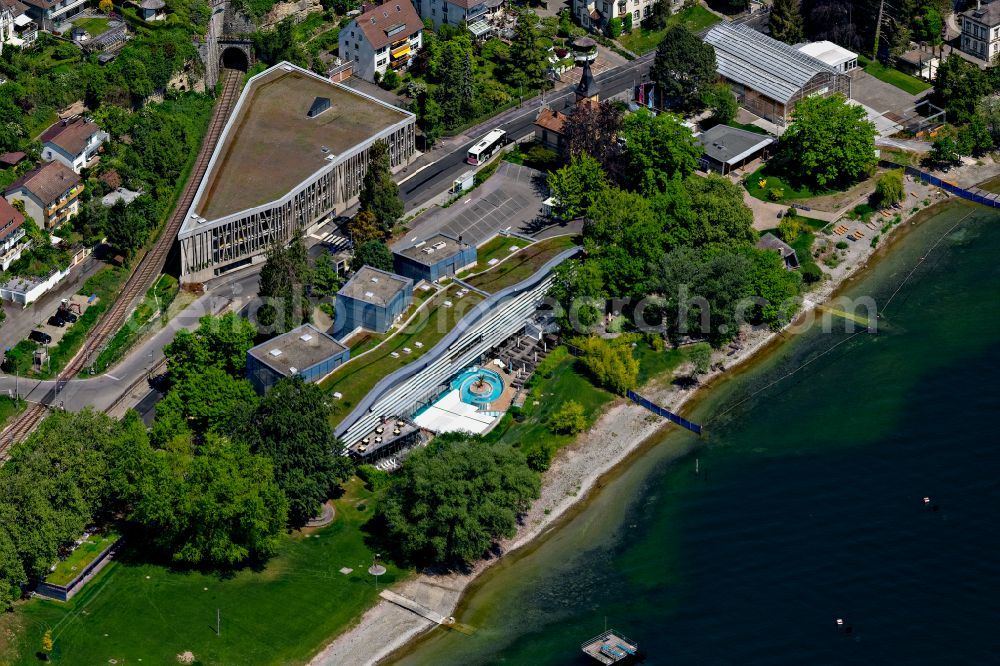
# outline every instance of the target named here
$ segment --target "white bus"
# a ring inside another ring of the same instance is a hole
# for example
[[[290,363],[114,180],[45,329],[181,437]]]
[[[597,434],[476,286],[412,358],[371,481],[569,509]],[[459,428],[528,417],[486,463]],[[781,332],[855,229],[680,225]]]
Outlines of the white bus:
[[[499,129],[494,129],[485,136],[473,146],[469,150],[466,161],[472,165],[479,165],[489,160],[506,142],[506,131]]]

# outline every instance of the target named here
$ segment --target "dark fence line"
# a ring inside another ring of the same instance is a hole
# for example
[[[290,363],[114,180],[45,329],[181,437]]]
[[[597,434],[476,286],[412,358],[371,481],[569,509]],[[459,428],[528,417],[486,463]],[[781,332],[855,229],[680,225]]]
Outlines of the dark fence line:
[[[947,191],[969,201],[994,208],[1000,208],[1000,195],[977,189],[966,189],[910,166],[901,165],[883,159],[880,164],[889,168],[903,169],[906,174]]]
[[[654,413],[667,419],[672,422],[693,432],[700,435],[702,431],[702,427],[659,406],[643,397],[631,390],[627,390],[627,397],[643,407]]]

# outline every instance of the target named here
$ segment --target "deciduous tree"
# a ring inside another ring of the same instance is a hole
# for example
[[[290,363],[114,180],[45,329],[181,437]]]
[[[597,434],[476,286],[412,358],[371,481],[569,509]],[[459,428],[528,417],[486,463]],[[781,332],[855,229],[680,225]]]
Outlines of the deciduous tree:
[[[537,475],[529,469],[523,454],[507,446],[487,444],[479,440],[451,436],[437,439],[427,447],[416,451],[406,458],[398,481],[390,487],[378,509],[387,524],[389,536],[405,558],[417,563],[464,564],[480,558],[495,540],[514,535],[518,515],[527,510],[531,500],[538,496],[539,482]]]
[[[635,387],[638,381],[639,363],[634,357],[630,345],[619,341],[611,342],[594,336],[575,340],[576,345],[582,349],[581,361],[599,385],[616,394],[625,395],[627,391]]]
[[[571,159],[569,164],[549,174],[547,178],[548,187],[557,201],[556,214],[561,219],[572,220],[582,216],[590,206],[598,195],[609,187],[606,176],[599,162],[585,153],[581,153]]]
[[[392,255],[385,243],[381,241],[374,240],[367,242],[358,248],[355,253],[351,264],[352,270],[357,271],[363,266],[368,266],[382,270],[391,272],[393,269],[393,260]]]
[[[878,179],[875,190],[875,198],[879,205],[884,206],[891,206],[904,200],[906,195],[902,170],[893,170],[883,173]]]
[[[404,205],[399,193],[399,188],[392,178],[389,145],[383,141],[377,141],[370,147],[369,164],[363,180],[362,187],[359,197],[359,209],[371,211],[385,236],[390,235],[395,225],[403,213]]]
[[[587,422],[583,406],[577,401],[571,399],[564,402],[551,416],[549,422],[549,427],[553,432],[563,434],[575,434],[580,432],[586,428]]]
[[[877,134],[874,124],[867,119],[866,112],[861,106],[849,104],[843,95],[837,94],[828,97],[810,96],[798,102],[793,113],[793,122],[781,138],[779,146],[784,169],[796,180],[821,189],[845,186],[870,175],[877,164],[874,141]]]
[[[703,95],[707,88],[718,81],[715,52],[712,46],[704,42],[688,29],[680,24],[669,29],[659,44],[651,71],[651,76],[666,102],[683,111],[695,111],[702,108]]]
[[[641,109],[626,118],[622,125],[621,134],[626,143],[625,154],[626,171],[631,185],[649,195],[661,190],[675,174],[685,177],[696,169],[703,150],[694,137],[690,129],[683,125],[679,117],[669,113],[661,113],[654,116],[645,109]]]
[[[617,103],[606,100],[597,105],[589,104],[579,105],[563,125],[564,141],[564,148],[566,155],[571,157],[586,153],[597,160],[611,179],[618,180],[621,170],[621,148],[618,139],[624,113]]]

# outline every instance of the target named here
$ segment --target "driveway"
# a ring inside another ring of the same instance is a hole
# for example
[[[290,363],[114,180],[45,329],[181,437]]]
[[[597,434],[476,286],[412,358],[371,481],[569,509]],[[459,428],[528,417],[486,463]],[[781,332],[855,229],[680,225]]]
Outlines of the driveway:
[[[851,98],[881,114],[892,112],[905,116],[904,112],[912,108],[917,97],[906,92],[890,84],[877,79],[860,68],[851,72]]]

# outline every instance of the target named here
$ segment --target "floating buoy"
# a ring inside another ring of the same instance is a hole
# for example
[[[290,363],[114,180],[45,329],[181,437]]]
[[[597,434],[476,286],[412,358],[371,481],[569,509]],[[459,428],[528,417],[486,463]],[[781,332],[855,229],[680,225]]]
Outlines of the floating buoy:
[[[923,502],[925,505],[930,503],[930,498],[928,497],[924,497],[923,500]]]
[[[845,621],[841,618],[837,618],[836,622],[838,626],[843,626],[844,622]]]

